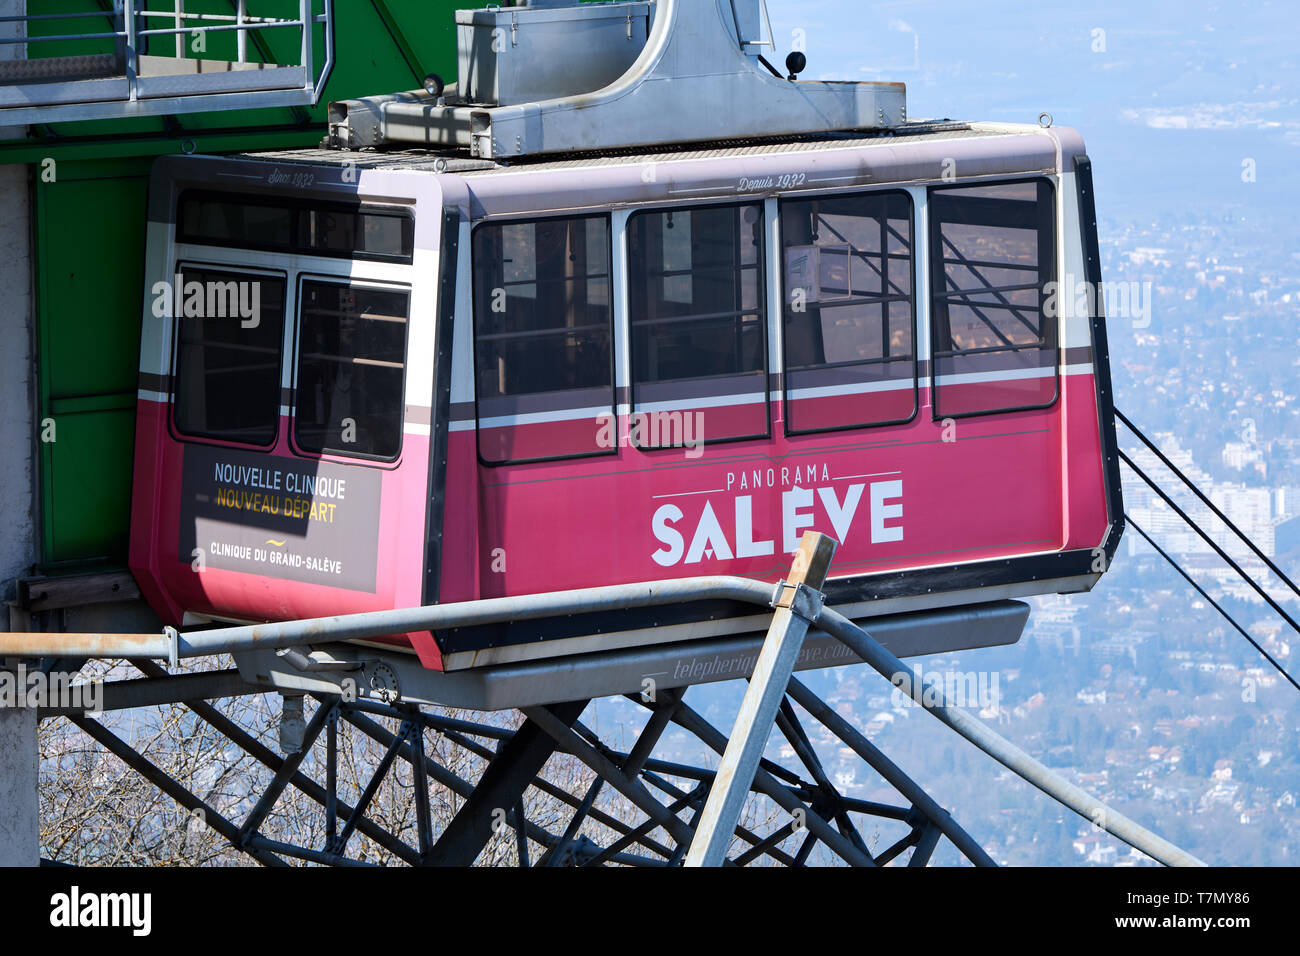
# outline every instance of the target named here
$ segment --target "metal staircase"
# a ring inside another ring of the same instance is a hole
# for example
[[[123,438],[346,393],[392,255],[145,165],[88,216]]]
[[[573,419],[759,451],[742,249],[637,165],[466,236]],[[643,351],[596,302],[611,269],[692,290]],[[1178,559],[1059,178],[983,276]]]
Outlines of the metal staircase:
[[[37,5],[20,2],[0,5],[0,94],[0,127],[182,114],[222,110],[277,108],[316,105],[334,64],[332,0],[299,0],[296,17],[270,16],[258,0],[227,0],[229,13],[187,12],[185,0],[99,0],[101,11],[62,13],[13,13]]]

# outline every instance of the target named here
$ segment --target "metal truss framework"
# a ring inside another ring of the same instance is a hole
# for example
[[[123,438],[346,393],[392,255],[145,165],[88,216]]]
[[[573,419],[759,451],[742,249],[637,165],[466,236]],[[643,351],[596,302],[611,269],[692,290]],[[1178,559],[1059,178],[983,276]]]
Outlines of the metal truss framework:
[[[416,707],[320,696],[299,752],[281,757],[206,701],[186,701],[193,713],[275,774],[243,821],[225,817],[93,717],[69,715],[69,720],[189,812],[202,811],[202,819],[234,847],[265,866],[285,866],[290,859],[325,865],[372,865],[348,854],[358,832],[411,866],[472,865],[502,824],[514,830],[520,866],[680,866],[690,846],[717,771],[655,758],[652,753],[673,724],[721,756],[728,736],[685,703],[683,691],[660,691],[651,701],[638,694],[627,697],[649,710],[648,721],[627,753],[614,749],[578,719],[588,701],[526,708],[522,725],[515,729],[427,713]],[[791,679],[775,722],[804,769],[798,773],[767,759],[761,760],[749,792],[763,795],[785,810],[789,821],[764,833],[736,824],[725,865],[769,864],[803,866],[819,844],[838,862],[854,866],[880,866],[899,860],[911,848],[907,866],[926,866],[942,837],[947,836],[970,864],[997,865],[955,820],[883,753],[800,681]],[[815,750],[795,703],[897,790],[899,804],[878,803],[845,796],[835,787]],[[259,831],[289,786],[323,807],[327,823],[323,846],[298,846],[270,839]],[[367,816],[376,793],[399,761],[409,766],[415,782],[414,846]],[[344,722],[385,749],[355,804],[345,803],[338,794],[338,737]],[[585,793],[574,794],[542,776],[542,767],[555,752],[571,755],[596,774]],[[431,734],[488,762],[478,781],[465,780],[433,757]],[[527,818],[524,796],[529,787],[559,801],[573,811],[562,833]],[[450,824],[435,833],[430,811],[430,790],[441,786],[464,800]],[[864,820],[895,820],[904,832],[894,843],[873,853],[862,835]],[[604,787],[615,790],[640,819],[621,819],[595,805]],[[302,771],[303,759],[323,734],[326,758],[323,784]],[[234,674],[194,675],[233,691]],[[582,831],[589,820],[601,833],[616,835],[602,844]],[[141,665],[148,678],[167,679],[156,664]],[[374,718],[392,718],[401,723],[395,734]],[[264,689],[245,684],[243,693],[261,693]],[[545,849],[530,855],[529,840]]]
[[[652,711],[639,738],[627,753],[615,750],[579,720],[590,700],[518,707],[525,720],[516,730],[426,713],[413,703],[311,691],[320,704],[293,752],[281,758],[206,701],[214,697],[266,692],[229,671],[169,677],[150,656],[189,657],[264,645],[292,648],[310,622],[234,628],[195,635],[118,635],[107,643],[125,648],[146,679],[106,685],[106,710],[178,701],[275,774],[241,824],[222,815],[99,722],[83,714],[66,714],[72,722],[246,854],[267,865],[285,864],[285,857],[322,864],[362,863],[348,854],[349,839],[358,832],[412,865],[471,865],[503,825],[515,829],[519,862],[529,863],[529,840],[545,848],[539,864],[720,865],[768,861],[803,866],[818,846],[835,861],[861,866],[889,864],[910,848],[909,865],[926,865],[943,835],[975,865],[995,863],[939,805],[853,726],[793,675],[797,657],[811,625],[832,636],[953,731],[1059,802],[1165,865],[1202,866],[1201,861],[1101,803],[947,700],[923,685],[917,674],[855,623],[824,604],[823,587],[835,548],[834,540],[810,530],[799,544],[789,576],[774,589],[746,579],[694,579],[666,585],[640,585],[361,615],[314,623],[315,636],[349,639],[428,628],[432,618],[491,621],[535,617],[590,604],[663,604],[707,586],[774,611],[731,732],[725,735],[682,701],[686,688],[664,689],[636,699]],[[904,805],[880,804],[841,795],[823,766],[794,706],[818,722],[826,735],[862,759],[903,797]],[[297,846],[264,836],[261,828],[290,784],[326,809],[324,846]],[[412,847],[366,814],[399,758],[412,768],[417,845]],[[340,800],[337,773],[340,720],[383,747],[384,754],[352,807]],[[109,656],[103,635],[62,636],[46,644],[41,634],[0,635],[0,650],[50,647],[71,657]],[[652,757],[668,725],[675,725],[720,757],[716,769],[684,765]],[[555,753],[568,754],[596,775],[581,798],[545,779],[541,770]],[[428,733],[487,763],[477,781],[467,780],[430,756]],[[524,795],[531,788],[574,809],[561,834],[528,817]],[[789,815],[789,821],[762,834],[742,825],[743,808],[757,794]],[[874,853],[858,828],[862,817],[893,821],[906,830],[896,842]],[[465,801],[441,832],[435,834],[430,808],[431,783],[446,788]],[[773,728],[779,729],[804,769],[799,774],[764,757]],[[325,785],[306,776],[302,763],[325,732]],[[597,807],[597,797],[608,784],[638,821],[630,823]],[[588,822],[618,835],[602,844],[583,831]],[[376,716],[399,720],[396,734],[376,721]]]

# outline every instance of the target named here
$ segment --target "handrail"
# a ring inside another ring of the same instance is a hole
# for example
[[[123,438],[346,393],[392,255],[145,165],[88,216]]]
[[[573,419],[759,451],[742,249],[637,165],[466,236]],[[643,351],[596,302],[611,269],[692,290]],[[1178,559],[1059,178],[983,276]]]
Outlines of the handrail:
[[[128,3],[129,16],[122,16],[124,22],[145,17],[162,17],[177,21],[188,20],[210,21],[215,25],[135,29],[134,36],[171,36],[188,34],[239,31],[246,33],[256,30],[295,27],[303,27],[303,18],[290,19],[277,17],[245,17],[241,19],[234,15],[207,14],[161,11],[136,10]],[[132,33],[125,24],[122,28],[106,32],[18,36],[0,38],[0,45],[41,43],[46,42],[70,42],[99,39],[127,39]],[[25,23],[35,21],[95,17],[116,18],[112,11],[97,12],[0,17],[0,23]],[[309,16],[309,24],[323,21],[323,15]],[[300,0],[301,6],[305,10],[310,0]]]
[[[120,0],[111,10],[57,14],[29,14],[0,17],[0,48],[20,47],[18,53],[41,51],[41,45],[89,43],[111,48],[99,55],[23,56],[5,62],[5,82],[0,82],[0,125],[13,126],[212,111],[315,106],[320,101],[336,61],[332,0],[321,0],[321,13],[314,13],[314,0],[297,0],[297,13],[280,16],[249,15],[250,0],[232,0],[232,14],[186,12],[179,0],[173,10],[146,10],[141,0]],[[272,31],[299,31],[301,42],[285,48],[283,62],[274,62],[260,38]],[[209,59],[202,54],[206,37],[234,36],[230,58]],[[175,37],[175,52],[169,39],[165,49],[147,49],[149,39],[164,40]],[[250,36],[261,55],[250,61]],[[323,27],[322,42],[316,40],[315,27]],[[48,35],[31,35],[38,24]]]

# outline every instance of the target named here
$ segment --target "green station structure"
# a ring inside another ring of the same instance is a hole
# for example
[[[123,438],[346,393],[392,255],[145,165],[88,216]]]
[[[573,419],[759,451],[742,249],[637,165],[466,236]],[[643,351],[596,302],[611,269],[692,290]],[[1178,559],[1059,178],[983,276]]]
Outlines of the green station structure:
[[[143,267],[148,179],[156,157],[185,152],[228,153],[312,146],[322,140],[329,101],[419,88],[431,72],[453,81],[456,70],[456,29],[453,0],[0,0],[0,402],[0,595],[7,613],[0,626],[14,631],[115,630],[157,626],[126,571],[141,320],[145,299]],[[0,812],[0,863],[29,862],[36,858],[35,710],[0,711],[0,771]]]
[[[122,37],[105,36],[123,27],[124,0],[4,0],[0,10],[0,94],[0,164],[4,254],[0,266],[3,318],[3,437],[7,454],[0,491],[7,533],[0,547],[0,592],[22,612],[64,604],[41,579],[125,571],[127,554],[132,452],[143,284],[146,200],[151,165],[157,156],[182,152],[223,153],[309,146],[321,141],[328,101],[415,88],[432,72],[455,79],[455,2],[437,0],[311,0],[311,83],[320,85],[315,104],[292,103],[296,91],[231,89],[205,81],[267,76],[269,86],[285,83],[264,67],[300,64],[304,49],[301,26],[230,29],[235,20],[299,18],[300,0],[138,0],[133,6],[142,93],[150,73],[193,82],[173,97],[100,102],[124,61]],[[86,580],[76,589],[85,599],[106,586],[112,598],[121,581]],[[188,32],[140,37],[145,30],[175,30],[179,22]]]

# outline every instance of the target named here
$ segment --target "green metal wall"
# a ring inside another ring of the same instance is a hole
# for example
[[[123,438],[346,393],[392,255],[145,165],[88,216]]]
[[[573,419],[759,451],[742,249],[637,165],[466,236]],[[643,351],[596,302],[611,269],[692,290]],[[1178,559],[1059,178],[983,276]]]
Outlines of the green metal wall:
[[[149,162],[142,160],[62,163],[57,184],[37,187],[34,206],[36,322],[39,397],[38,420],[55,429],[42,437],[39,461],[43,560],[49,565],[95,559],[120,560],[126,551],[126,514],[130,498],[130,449],[132,441],[143,279],[144,207]]]
[[[38,377],[37,422],[53,421],[55,441],[39,441],[40,569],[47,572],[124,566],[127,548],[136,375],[144,288],[143,261],[146,183],[153,157],[191,147],[206,153],[307,146],[321,139],[326,104],[331,100],[415,88],[430,70],[455,79],[454,9],[477,4],[447,0],[334,0],[337,61],[321,104],[313,110],[270,110],[199,114],[146,120],[97,122],[33,128],[28,139],[0,144],[0,162],[33,163],[33,253]],[[110,0],[42,0],[40,12],[106,10]],[[287,35],[267,45],[269,59],[296,57],[297,31],[279,31]],[[291,0],[249,0],[250,13],[290,14],[298,5]],[[231,12],[234,0],[186,0],[187,12]],[[29,55],[65,55],[93,51],[52,43],[31,45]],[[207,55],[227,59],[230,52],[209,44]],[[170,0],[152,0],[151,9],[172,9]]]

